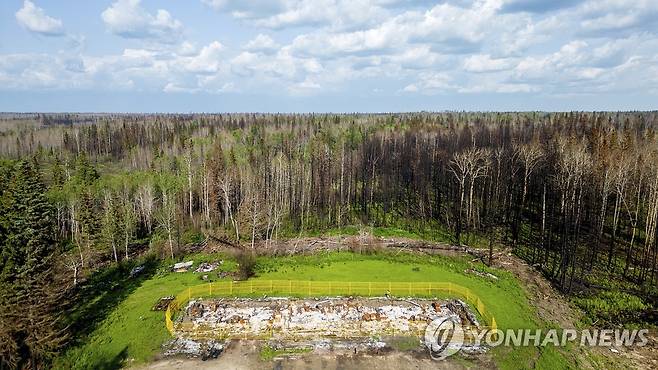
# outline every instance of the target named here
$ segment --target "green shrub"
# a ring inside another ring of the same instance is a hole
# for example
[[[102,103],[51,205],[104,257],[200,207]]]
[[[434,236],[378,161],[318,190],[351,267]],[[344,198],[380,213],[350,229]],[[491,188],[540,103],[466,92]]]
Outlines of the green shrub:
[[[236,260],[238,264],[238,277],[242,280],[246,280],[255,275],[256,263],[256,258],[254,254],[250,251],[240,251],[236,256]]]
[[[198,244],[202,243],[205,239],[205,236],[201,232],[194,230],[188,230],[183,233],[181,237],[181,241],[183,245]]]
[[[602,320],[605,322],[627,322],[638,317],[640,312],[646,309],[647,307],[640,297],[628,293],[617,291],[601,291],[594,295],[574,298],[573,300],[575,304],[585,311],[589,319],[593,322],[597,320]]]

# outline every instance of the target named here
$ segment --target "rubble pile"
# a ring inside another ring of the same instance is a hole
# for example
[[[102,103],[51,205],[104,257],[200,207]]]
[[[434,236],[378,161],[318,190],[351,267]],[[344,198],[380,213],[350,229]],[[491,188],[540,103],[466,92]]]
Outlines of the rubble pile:
[[[460,300],[453,300],[448,302],[445,307],[452,312],[458,315],[462,323],[466,322],[471,324],[477,328],[480,328],[480,324],[474,314],[470,311],[465,303]]]
[[[197,273],[205,273],[210,272],[216,270],[219,266],[223,264],[223,260],[218,261],[210,263],[206,262],[201,263],[198,268],[193,272]]]
[[[478,276],[487,278],[493,280],[498,280],[498,277],[492,274],[487,272],[483,272],[473,269],[470,268],[463,271],[468,274],[473,274]]]
[[[185,338],[177,338],[164,345],[163,356],[169,356],[184,355],[188,357],[201,357],[202,359],[217,358],[224,349],[224,344],[214,340],[197,341]]]
[[[466,325],[478,325],[476,319],[460,301],[453,301],[445,303],[429,300],[420,300],[412,301],[381,298],[365,299],[331,298],[322,300],[275,298],[258,299],[247,299],[192,301],[188,304],[183,322],[178,329],[189,335],[203,336],[219,333],[226,337],[243,337],[304,338],[331,337],[347,338],[366,337],[385,334],[418,335],[424,331],[428,323],[435,319],[451,317],[461,320]]]
[[[194,262],[192,261],[186,261],[188,262],[183,262],[177,263],[173,265],[172,270],[174,272],[186,272],[192,267]]]
[[[165,311],[170,303],[176,298],[173,296],[164,296],[166,297],[161,297],[152,308],[151,310],[154,311]]]

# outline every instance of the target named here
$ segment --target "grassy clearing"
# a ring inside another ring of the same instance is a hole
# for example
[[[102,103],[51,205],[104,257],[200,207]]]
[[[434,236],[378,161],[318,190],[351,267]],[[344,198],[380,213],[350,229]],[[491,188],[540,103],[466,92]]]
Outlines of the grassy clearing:
[[[469,288],[482,299],[488,309],[495,317],[500,328],[536,328],[546,326],[538,321],[534,309],[530,307],[523,291],[514,277],[506,271],[491,269],[477,263],[477,269],[490,272],[499,277],[496,281],[463,272],[473,266],[468,260],[435,256],[431,257],[408,254],[381,253],[370,255],[362,255],[345,252],[332,253],[303,256],[277,257],[258,257],[254,279],[279,279],[329,281],[383,281],[422,282],[426,281],[451,282]],[[173,295],[190,286],[201,284],[199,274],[189,273],[169,273],[157,268],[151,275],[135,282],[135,286],[112,308],[101,322],[58,360],[56,368],[88,369],[95,368],[115,368],[122,364],[138,364],[150,361],[169,337],[164,325],[163,313],[149,311],[153,304],[162,296]],[[528,368],[565,368],[573,366],[573,360],[568,360],[554,348],[537,349],[533,347],[507,348],[501,347],[493,350],[493,354],[500,367],[505,369]],[[198,262],[221,258],[221,256],[206,256],[196,255],[185,260],[193,259]],[[235,262],[226,261],[222,269],[235,269]]]
[[[276,357],[285,356],[295,355],[300,354],[311,352],[313,348],[286,348],[276,349],[270,346],[266,345],[261,348],[259,355],[262,361],[270,361]]]
[[[65,369],[109,369],[116,368],[121,364],[143,363],[151,359],[154,354],[160,349],[161,344],[169,338],[168,332],[163,326],[163,312],[151,312],[151,307],[161,297],[169,295],[186,287],[200,283],[197,277],[191,274],[157,274],[151,278],[144,281],[113,310],[106,317],[93,332],[79,340],[80,345],[69,349],[56,363],[54,368]]]
[[[624,322],[627,328],[637,324],[639,313],[648,307],[641,298],[635,295],[618,291],[601,291],[594,294],[590,294],[574,298],[571,300],[587,314],[583,316],[584,325],[591,325],[596,321],[613,325],[619,322]]]
[[[386,342],[394,349],[400,351],[408,351],[416,349],[421,348],[422,345],[418,337],[412,336],[398,336],[390,338]]]
[[[276,260],[262,259],[259,266],[262,271],[257,278],[266,279],[283,279],[349,281],[401,281],[405,282],[448,281],[467,287],[480,297],[489,311],[494,315],[500,329],[532,329],[546,327],[544,323],[539,322],[534,308],[530,307],[524,292],[511,273],[477,264],[479,270],[491,272],[500,279],[493,281],[463,272],[472,265],[467,259],[436,256],[431,257],[408,254],[393,255],[388,253],[366,256],[340,252],[321,255],[297,256],[282,258]],[[539,349],[532,347],[498,347],[493,350],[494,355],[501,368],[509,369],[528,368],[566,368],[573,367],[573,359],[567,360],[557,349],[550,347]]]

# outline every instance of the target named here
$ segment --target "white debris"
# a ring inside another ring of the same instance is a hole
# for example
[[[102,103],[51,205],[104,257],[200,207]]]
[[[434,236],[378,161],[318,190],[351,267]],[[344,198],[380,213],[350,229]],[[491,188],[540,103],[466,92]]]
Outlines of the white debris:
[[[164,356],[168,356],[185,355],[189,357],[202,357],[203,359],[216,358],[220,355],[224,348],[224,344],[214,340],[197,341],[185,338],[181,338],[179,337],[165,344]]]
[[[186,310],[190,325],[181,329],[195,335],[211,335],[218,332],[228,336],[269,337],[364,337],[391,334],[412,335],[423,331],[429,322],[437,318],[450,317],[463,317],[463,312],[454,312],[442,305],[428,300],[420,300],[414,304],[401,300],[379,299],[366,299],[354,300],[343,298],[333,298],[321,301],[270,298],[258,300],[239,299],[232,301],[198,301],[190,302]]]
[[[201,344],[198,342],[193,340],[182,338],[177,338],[168,344],[168,349],[164,353],[165,356],[169,356],[178,354],[193,355],[195,356],[201,354]]]
[[[200,273],[204,273],[213,271],[219,267],[223,262],[224,261],[220,261],[216,262],[210,263],[205,262],[200,264],[199,267],[193,272]]]
[[[186,272],[192,267],[193,263],[193,261],[189,261],[187,262],[182,262],[174,264],[172,270],[175,272]]]
[[[473,269],[467,269],[463,272],[468,273],[470,273],[481,277],[485,277],[494,280],[498,280],[498,277],[492,274],[487,272],[483,272]]]

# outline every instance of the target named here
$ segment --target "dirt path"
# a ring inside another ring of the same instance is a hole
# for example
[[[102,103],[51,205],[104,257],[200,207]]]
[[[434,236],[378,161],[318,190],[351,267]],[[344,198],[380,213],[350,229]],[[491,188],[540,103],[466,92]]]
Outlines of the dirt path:
[[[259,343],[254,341],[234,341],[229,345],[218,359],[203,361],[196,359],[186,359],[176,358],[160,360],[139,368],[139,370],[177,370],[181,369],[200,370],[220,369],[243,370],[249,370],[272,369],[276,370],[329,369],[357,370],[366,369],[391,370],[414,369],[440,370],[444,369],[457,370],[472,368],[485,369],[495,369],[494,365],[490,360],[482,359],[472,362],[462,359],[454,359],[450,358],[444,361],[434,361],[424,352],[393,352],[379,355],[334,353],[330,352],[320,353],[310,353],[297,356],[282,358],[276,358],[271,361],[264,361],[259,358]]]
[[[522,283],[522,287],[526,290],[528,299],[533,307],[535,307],[540,318],[545,321],[554,323],[563,329],[576,327],[576,323],[579,319],[579,313],[569,306],[567,298],[559,292],[536,270],[521,259],[513,255],[508,251],[503,251],[494,261],[494,267],[504,269],[513,273],[518,280]]]

